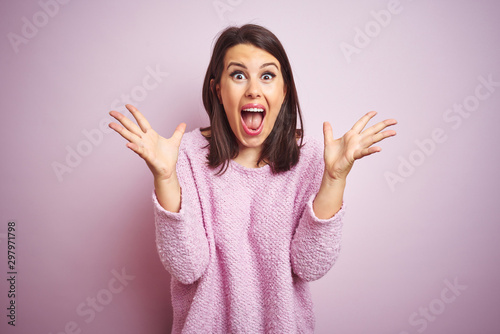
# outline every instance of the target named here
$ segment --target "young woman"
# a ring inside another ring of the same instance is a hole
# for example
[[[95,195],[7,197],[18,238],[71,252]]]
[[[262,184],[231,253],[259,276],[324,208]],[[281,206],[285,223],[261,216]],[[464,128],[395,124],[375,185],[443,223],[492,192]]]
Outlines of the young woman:
[[[356,160],[381,150],[375,143],[394,135],[396,131],[383,129],[395,124],[396,120],[386,120],[364,129],[376,112],[366,113],[342,138],[334,139],[329,122],[323,124],[324,144],[303,135],[301,114],[290,63],[280,41],[268,30],[256,24],[224,29],[216,42],[203,84],[203,102],[210,119],[210,126],[184,134],[187,125],[181,122],[170,139],[159,136],[135,107],[127,105],[138,125],[115,110],[109,113],[123,125],[111,123],[110,127],[127,140],[127,146],[145,160],[154,177],[153,197],[156,228],[156,242],[161,261],[172,276],[171,286],[174,317],[172,333],[313,333],[314,318],[308,282],[322,277],[331,268],[339,254],[343,213],[343,195],[347,176]]]

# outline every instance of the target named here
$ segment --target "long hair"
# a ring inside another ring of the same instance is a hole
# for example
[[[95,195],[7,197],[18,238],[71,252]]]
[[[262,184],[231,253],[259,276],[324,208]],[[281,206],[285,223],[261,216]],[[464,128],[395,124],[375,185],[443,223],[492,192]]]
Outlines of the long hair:
[[[224,58],[228,49],[239,44],[250,44],[271,54],[279,61],[286,89],[286,94],[272,131],[263,143],[263,148],[257,164],[264,161],[269,164],[273,173],[277,173],[289,170],[298,163],[303,139],[303,122],[296,89],[290,64],[284,48],[276,36],[270,31],[262,26],[251,24],[247,24],[240,27],[229,27],[221,32],[214,47],[212,55],[204,80],[202,92],[203,103],[210,120],[210,126],[200,130],[210,130],[208,141],[209,152],[207,155],[208,165],[213,168],[221,167],[217,174],[223,174],[227,169],[230,159],[237,157],[239,150],[237,139],[230,127],[223,105],[219,102],[216,89],[221,80],[224,63]],[[300,122],[300,128],[297,129],[297,117]],[[296,142],[300,138],[300,144]]]

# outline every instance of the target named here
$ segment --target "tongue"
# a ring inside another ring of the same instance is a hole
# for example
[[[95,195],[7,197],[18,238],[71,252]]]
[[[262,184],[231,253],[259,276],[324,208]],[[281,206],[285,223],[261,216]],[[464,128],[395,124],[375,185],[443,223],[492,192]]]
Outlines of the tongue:
[[[258,112],[252,112],[242,111],[242,117],[248,129],[252,129],[253,130],[258,129],[261,124],[263,117],[262,113]]]

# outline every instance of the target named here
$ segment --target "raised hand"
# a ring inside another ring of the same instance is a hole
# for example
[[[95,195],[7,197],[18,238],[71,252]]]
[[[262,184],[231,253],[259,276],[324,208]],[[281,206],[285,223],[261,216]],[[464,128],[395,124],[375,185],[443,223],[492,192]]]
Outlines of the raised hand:
[[[110,115],[120,122],[122,126],[113,122],[108,125],[128,141],[126,146],[143,158],[153,174],[156,182],[169,180],[175,173],[175,169],[181,140],[186,128],[186,124],[182,123],[178,125],[171,138],[167,139],[159,135],[151,127],[147,119],[133,106],[127,103],[126,107],[131,113],[137,122],[136,124],[120,113],[116,111],[111,111]]]
[[[371,118],[378,114],[374,111],[371,111],[358,120],[351,129],[340,138],[334,140],[330,123],[326,122],[323,124],[324,140],[325,147],[324,151],[325,169],[325,176],[332,180],[345,180],[353,165],[355,160],[359,159],[377,152],[381,151],[381,147],[372,145],[388,137],[394,136],[397,133],[393,130],[381,131],[389,126],[394,125],[398,122],[393,119],[388,119],[378,123],[364,130],[363,130]]]

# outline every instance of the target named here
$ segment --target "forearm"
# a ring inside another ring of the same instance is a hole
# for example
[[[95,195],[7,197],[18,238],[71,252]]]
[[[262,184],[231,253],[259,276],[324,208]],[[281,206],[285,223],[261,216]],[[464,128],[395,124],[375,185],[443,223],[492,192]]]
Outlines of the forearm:
[[[343,218],[345,212],[342,207],[327,218],[324,218],[315,212],[314,205],[317,195],[313,198],[311,195],[305,206],[304,210],[293,238],[291,246],[291,260],[293,272],[305,281],[314,281],[324,276],[331,268],[339,256],[341,245]],[[321,192],[319,198],[318,203],[322,201],[322,196],[328,192]]]
[[[156,195],[159,203],[165,210],[176,213],[180,211],[181,199],[181,190],[177,176],[175,171],[174,174],[167,180],[159,180],[155,179],[154,184]]]
[[[177,280],[184,284],[191,284],[200,278],[205,271],[209,261],[209,246],[201,216],[201,210],[187,187],[183,193],[184,196],[182,205],[183,209],[179,212],[174,212],[166,211],[159,202],[157,196],[153,193],[153,197],[156,232],[156,243],[159,256],[162,263],[167,271]]]
[[[343,196],[345,188],[346,183],[345,179],[332,180],[326,176],[326,171],[323,176],[321,185],[319,190],[314,200],[313,205],[313,210],[317,218],[322,219],[328,219],[332,217],[339,211],[342,206],[343,202]]]

